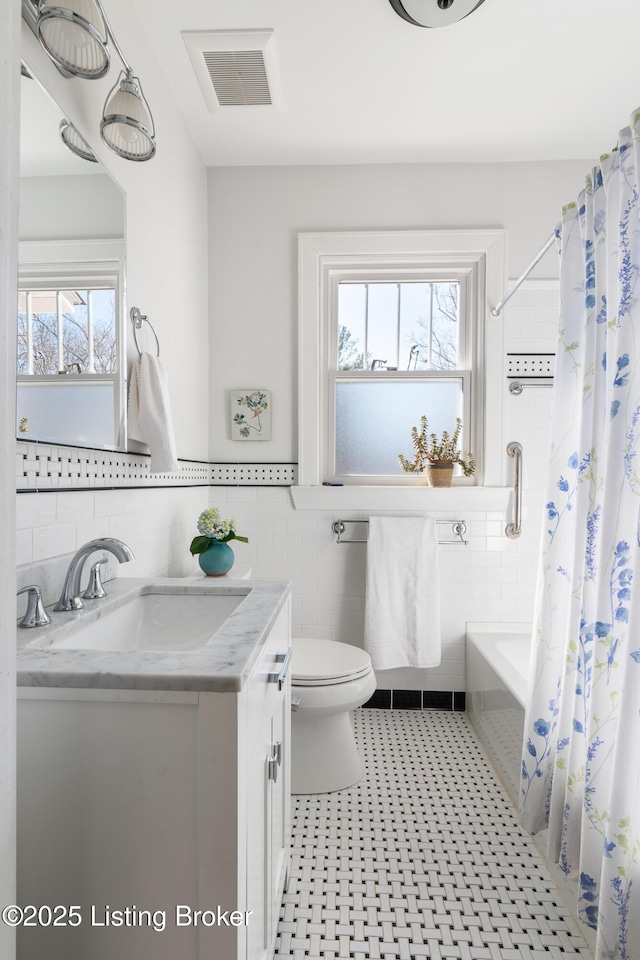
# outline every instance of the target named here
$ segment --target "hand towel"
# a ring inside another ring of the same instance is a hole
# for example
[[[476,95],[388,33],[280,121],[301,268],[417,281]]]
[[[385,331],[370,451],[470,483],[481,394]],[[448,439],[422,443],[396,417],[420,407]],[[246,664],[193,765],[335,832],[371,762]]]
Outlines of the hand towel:
[[[374,669],[382,670],[406,667],[428,668],[437,666],[441,659],[439,567],[436,522],[431,518],[370,517],[367,547],[365,615],[365,646],[371,657]]]
[[[132,439],[148,444],[151,454],[150,473],[174,473],[179,471],[170,406],[166,371],[158,358],[144,351],[138,360],[134,361],[131,372],[128,403],[128,436]]]

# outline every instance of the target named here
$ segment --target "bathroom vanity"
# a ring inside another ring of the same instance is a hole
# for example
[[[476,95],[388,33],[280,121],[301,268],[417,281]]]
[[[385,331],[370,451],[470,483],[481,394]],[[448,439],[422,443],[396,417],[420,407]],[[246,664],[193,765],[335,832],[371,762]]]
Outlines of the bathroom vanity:
[[[290,585],[276,581],[189,582],[170,580],[144,581],[112,580],[106,600],[87,602],[84,611],[54,616],[52,624],[37,631],[18,630],[18,903],[43,908],[34,925],[18,928],[18,960],[189,960],[261,960],[273,954],[280,901],[288,868],[290,771],[289,766],[290,694]],[[208,603],[211,607],[211,630],[201,630]]]

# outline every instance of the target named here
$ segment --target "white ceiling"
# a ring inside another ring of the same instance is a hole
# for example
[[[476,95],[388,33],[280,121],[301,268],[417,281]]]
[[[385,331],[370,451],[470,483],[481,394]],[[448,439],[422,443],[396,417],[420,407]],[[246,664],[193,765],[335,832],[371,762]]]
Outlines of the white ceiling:
[[[206,165],[315,164],[457,161],[467,162],[594,158],[612,147],[631,113],[640,103],[637,39],[640,34],[640,2],[628,0],[486,0],[472,15],[456,24],[433,30],[412,26],[396,15],[388,0],[194,0],[168,4],[152,0],[132,0],[171,83],[180,108]],[[283,107],[239,107],[209,112],[181,35],[184,30],[273,29],[283,98]]]

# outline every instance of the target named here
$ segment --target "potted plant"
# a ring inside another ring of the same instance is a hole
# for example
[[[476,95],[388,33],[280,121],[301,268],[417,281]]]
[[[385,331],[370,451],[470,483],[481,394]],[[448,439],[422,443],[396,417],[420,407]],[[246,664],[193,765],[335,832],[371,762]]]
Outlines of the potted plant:
[[[191,555],[198,555],[199,564],[204,573],[208,576],[224,576],[231,568],[235,559],[233,551],[228,545],[228,541],[235,539],[248,543],[248,538],[236,534],[236,519],[220,519],[219,509],[209,508],[201,513],[196,524],[201,535],[195,537],[190,546]]]
[[[462,429],[462,420],[456,417],[456,428],[452,435],[444,430],[440,438],[434,433],[428,434],[428,421],[426,415],[420,417],[421,428],[413,427],[411,433],[415,454],[413,461],[408,460],[401,454],[397,455],[405,472],[415,474],[425,473],[430,486],[450,486],[454,465],[459,463],[465,476],[472,476],[475,471],[475,460],[470,452],[464,458],[458,448],[458,443]]]

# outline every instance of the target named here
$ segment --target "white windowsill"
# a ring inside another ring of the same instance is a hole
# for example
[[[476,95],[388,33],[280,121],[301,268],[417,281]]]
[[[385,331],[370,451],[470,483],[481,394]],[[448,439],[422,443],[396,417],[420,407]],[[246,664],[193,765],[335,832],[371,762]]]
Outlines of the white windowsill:
[[[318,509],[343,510],[444,511],[457,510],[494,512],[501,511],[506,513],[510,505],[512,487],[476,487],[464,486],[445,488],[394,486],[360,486],[356,485],[334,486],[294,486],[290,488],[295,510]]]

